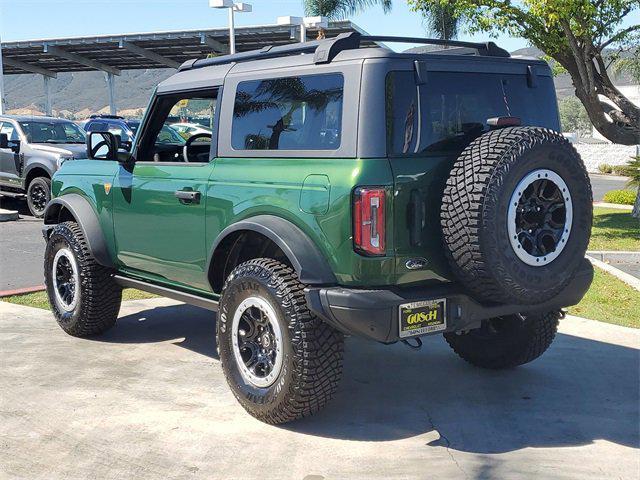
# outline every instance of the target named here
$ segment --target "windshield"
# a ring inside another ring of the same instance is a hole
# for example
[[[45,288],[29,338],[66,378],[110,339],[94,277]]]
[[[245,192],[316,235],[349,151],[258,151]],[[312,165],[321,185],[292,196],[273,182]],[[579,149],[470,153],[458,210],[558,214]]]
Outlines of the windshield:
[[[136,135],[139,128],[141,122],[138,120],[129,120],[126,122],[129,127],[133,133],[135,135]]]
[[[29,143],[73,144],[81,144],[85,143],[85,134],[82,129],[72,122],[51,122],[38,120],[38,121],[19,122],[21,127],[25,134]]]

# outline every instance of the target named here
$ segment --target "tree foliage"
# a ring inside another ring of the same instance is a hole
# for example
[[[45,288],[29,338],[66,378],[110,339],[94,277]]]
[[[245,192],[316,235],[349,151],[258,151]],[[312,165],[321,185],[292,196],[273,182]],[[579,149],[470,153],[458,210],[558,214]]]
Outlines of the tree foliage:
[[[614,85],[607,70],[607,50],[623,51],[637,47],[640,24],[621,28],[624,18],[631,12],[640,8],[640,0],[521,0],[517,2],[510,0],[408,0],[414,10],[426,15],[437,5],[451,7],[470,33],[485,32],[493,34],[504,33],[524,38],[543,51],[561,65],[571,76],[577,96],[585,107],[594,126],[607,138],[617,143],[630,144],[640,143],[640,109],[627,99]],[[603,102],[601,96],[608,100]]]
[[[558,102],[560,118],[563,133],[564,132],[574,132],[583,135],[589,134],[592,129],[592,125],[589,119],[589,117],[584,107],[576,97],[566,97]]]
[[[355,14],[369,7],[381,5],[386,12],[390,11],[392,2],[391,0],[303,0],[305,14],[311,16],[325,16],[331,19],[342,19]]]
[[[380,5],[384,8],[385,13],[391,11],[392,0],[303,0],[303,5],[306,16],[324,16],[334,20],[342,19],[355,14],[369,7]],[[323,28],[318,29],[318,39],[325,39],[325,32]]]

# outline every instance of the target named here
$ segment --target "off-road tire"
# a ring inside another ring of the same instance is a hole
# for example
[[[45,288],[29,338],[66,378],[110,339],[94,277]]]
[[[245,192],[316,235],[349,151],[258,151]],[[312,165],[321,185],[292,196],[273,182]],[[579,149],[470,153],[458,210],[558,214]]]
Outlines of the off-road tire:
[[[236,267],[227,278],[221,295],[217,325],[217,346],[224,375],[238,401],[249,414],[262,421],[271,424],[280,424],[311,415],[325,406],[335,393],[342,374],[343,344],[343,335],[313,315],[307,307],[304,292],[304,287],[291,267],[272,259],[260,258],[247,261]],[[260,389],[243,379],[233,352],[232,337],[232,320],[235,310],[243,300],[250,296],[258,296],[266,300],[274,309],[283,335],[283,364],[278,376],[272,385]]]
[[[29,184],[27,188],[27,194],[26,196],[28,209],[33,216],[37,218],[41,218],[43,217],[46,205],[51,200],[51,180],[46,177],[35,177]],[[35,191],[39,189],[43,189],[46,196],[44,200],[44,207],[40,208],[36,205],[36,201],[34,198]]]
[[[454,275],[474,297],[482,302],[494,302],[524,304],[540,303],[553,298],[570,282],[583,259],[589,241],[592,222],[592,196],[590,182],[584,165],[574,147],[561,135],[551,130],[534,127],[510,127],[486,133],[471,143],[455,162],[445,188],[441,210],[441,223],[446,254]],[[521,179],[536,169],[549,169],[558,174],[570,190],[574,220],[566,245],[555,259],[546,265],[530,266],[518,258],[511,244],[507,227],[507,214],[512,195]]]
[[[52,231],[47,242],[44,259],[45,282],[48,296],[55,319],[63,330],[72,336],[83,337],[100,334],[106,331],[115,325],[122,298],[122,288],[114,281],[111,270],[97,263],[90,251],[82,229],[74,222],[65,222],[55,226]],[[78,269],[79,281],[76,287],[77,303],[72,311],[67,311],[59,305],[54,291],[52,267],[55,255],[62,247],[70,250],[74,256]]]
[[[532,314],[524,316],[512,315],[484,322],[482,328],[470,331],[462,334],[452,333],[444,334],[445,339],[452,349],[464,360],[476,366],[489,369],[502,369],[511,368],[528,363],[542,355],[550,346],[556,334],[561,312],[556,311],[546,313]],[[497,330],[491,332],[492,326],[489,322],[499,322]]]

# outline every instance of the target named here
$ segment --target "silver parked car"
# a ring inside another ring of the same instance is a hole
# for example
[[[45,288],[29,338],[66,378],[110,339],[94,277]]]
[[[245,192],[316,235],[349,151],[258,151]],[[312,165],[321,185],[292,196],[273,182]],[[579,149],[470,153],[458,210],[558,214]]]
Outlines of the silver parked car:
[[[71,121],[57,118],[34,116],[7,116],[0,116],[0,191],[3,195],[26,196],[29,209],[34,216],[41,217],[51,196],[51,178],[54,173],[65,161],[77,158],[86,158],[85,131]]]

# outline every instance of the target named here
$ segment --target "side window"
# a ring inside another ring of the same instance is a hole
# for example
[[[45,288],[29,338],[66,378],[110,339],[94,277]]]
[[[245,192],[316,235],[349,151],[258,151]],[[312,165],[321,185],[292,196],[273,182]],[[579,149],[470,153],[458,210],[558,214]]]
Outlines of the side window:
[[[236,150],[337,150],[341,145],[344,80],[342,74],[323,74],[240,82],[237,88],[232,129],[232,147]]]
[[[141,139],[138,161],[171,162],[191,162],[204,163],[209,161],[211,148],[213,126],[215,121],[217,92],[213,91],[208,96],[201,93],[186,97],[183,95],[168,95],[159,97],[155,109],[151,116],[153,120],[143,134],[145,138]],[[181,124],[196,123],[202,126],[197,129],[181,128]]]
[[[19,136],[15,126],[8,122],[3,122],[1,123],[0,124],[0,133],[8,135],[7,136],[9,141],[15,141],[19,140]]]

